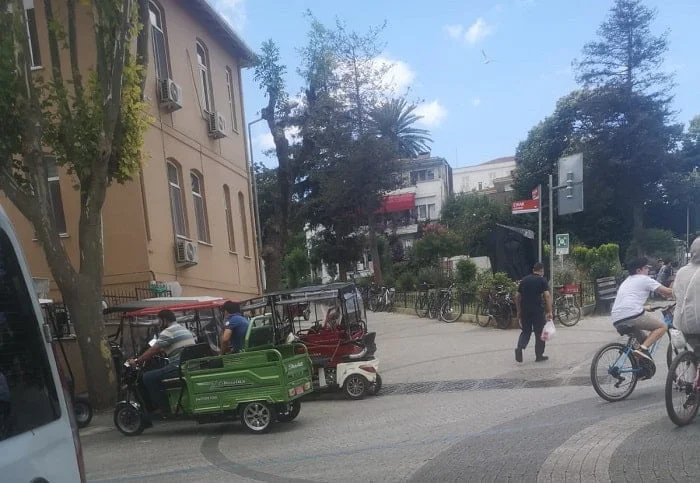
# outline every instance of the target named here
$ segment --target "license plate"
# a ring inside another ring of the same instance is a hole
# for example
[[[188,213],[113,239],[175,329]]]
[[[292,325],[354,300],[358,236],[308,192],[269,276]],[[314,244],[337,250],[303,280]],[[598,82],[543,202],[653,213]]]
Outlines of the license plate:
[[[303,386],[300,385],[295,388],[296,395],[303,394],[304,391]]]

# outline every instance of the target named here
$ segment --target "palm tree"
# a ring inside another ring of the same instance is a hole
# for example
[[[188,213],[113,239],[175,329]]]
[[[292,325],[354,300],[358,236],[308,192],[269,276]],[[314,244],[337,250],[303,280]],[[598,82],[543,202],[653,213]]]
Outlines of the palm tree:
[[[413,124],[423,117],[414,113],[417,106],[408,104],[405,99],[399,98],[387,101],[379,105],[371,111],[370,116],[373,132],[378,135],[389,139],[395,144],[400,157],[414,157],[428,149],[428,144],[433,143],[428,130],[413,127]]]

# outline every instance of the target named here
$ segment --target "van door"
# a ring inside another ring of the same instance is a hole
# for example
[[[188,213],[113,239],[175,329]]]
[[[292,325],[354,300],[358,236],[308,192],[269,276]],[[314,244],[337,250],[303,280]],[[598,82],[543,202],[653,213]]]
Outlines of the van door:
[[[2,481],[21,482],[40,481],[73,483],[84,480],[81,474],[82,459],[77,433],[72,425],[63,389],[59,379],[56,365],[43,331],[44,323],[27,266],[13,230],[3,210],[0,207],[0,473]]]

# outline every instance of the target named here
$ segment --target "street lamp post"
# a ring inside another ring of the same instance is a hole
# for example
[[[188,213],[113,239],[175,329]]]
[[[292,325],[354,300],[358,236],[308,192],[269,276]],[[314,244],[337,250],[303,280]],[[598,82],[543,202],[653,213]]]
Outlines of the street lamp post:
[[[265,120],[261,117],[248,123],[248,139],[250,158],[250,169],[253,188],[253,201],[255,218],[256,234],[256,241],[258,254],[259,276],[259,282],[261,290],[265,290],[263,278],[262,248],[260,219],[259,212],[259,205],[257,185],[254,162],[254,153],[252,143],[251,127],[254,124]]]

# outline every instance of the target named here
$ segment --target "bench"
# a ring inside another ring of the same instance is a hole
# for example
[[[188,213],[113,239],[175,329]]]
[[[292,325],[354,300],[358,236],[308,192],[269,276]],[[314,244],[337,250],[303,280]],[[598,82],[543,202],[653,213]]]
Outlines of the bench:
[[[595,280],[594,288],[595,294],[595,301],[594,314],[601,313],[598,309],[604,309],[604,313],[610,313],[613,303],[616,297],[619,286],[615,277],[603,277]]]

